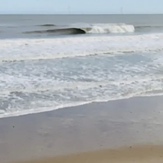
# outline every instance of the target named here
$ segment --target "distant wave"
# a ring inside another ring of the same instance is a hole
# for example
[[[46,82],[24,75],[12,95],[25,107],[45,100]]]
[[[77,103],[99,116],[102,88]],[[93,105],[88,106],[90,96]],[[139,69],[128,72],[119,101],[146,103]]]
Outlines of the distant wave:
[[[163,28],[163,26],[159,25],[139,25],[135,26],[135,28]]]
[[[138,26],[135,26],[135,31],[138,32],[149,32],[149,31],[154,33],[157,32],[158,33],[159,31],[159,33],[162,32],[163,32],[163,26],[159,25],[150,25],[152,26],[148,25],[142,25]]]
[[[136,30],[135,29],[133,25],[121,24],[79,24],[75,24],[62,28],[64,27],[60,28],[45,30],[40,30],[24,32],[27,34],[36,34],[34,33],[46,34],[51,33],[56,34],[60,35],[58,34],[97,34],[114,33],[132,33]],[[53,26],[50,24],[44,24],[46,25],[41,25],[44,26]]]
[[[151,25],[153,26],[147,25],[137,25],[137,26],[125,24],[74,24],[60,27],[53,24],[45,24],[41,25],[38,26],[40,26],[48,28],[48,27],[50,28],[51,27],[51,29],[47,29],[31,31],[23,32],[26,34],[44,34],[65,35],[82,34],[106,34],[131,33],[142,31],[144,32],[147,31],[152,31],[159,32],[160,30],[163,31],[163,26]],[[53,26],[54,28],[53,30],[52,28]]]
[[[51,24],[41,24],[43,25],[39,25],[39,26],[48,27],[52,27],[57,25]]]

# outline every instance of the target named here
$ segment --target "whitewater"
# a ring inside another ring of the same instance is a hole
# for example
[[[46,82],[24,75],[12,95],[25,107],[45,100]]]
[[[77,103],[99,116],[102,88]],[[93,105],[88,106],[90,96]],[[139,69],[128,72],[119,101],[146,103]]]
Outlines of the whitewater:
[[[118,23],[105,23],[99,21],[95,23],[80,23],[72,22],[67,25],[53,23],[44,21],[44,23],[38,22],[29,26],[30,23],[17,26],[18,25],[12,24],[15,28],[11,28],[11,24],[1,24],[2,29],[4,28],[10,32],[8,36],[13,36],[4,38],[2,33],[0,33],[0,117],[16,116],[21,115],[42,112],[89,103],[107,101],[127,98],[139,96],[144,96],[163,95],[163,79],[162,75],[163,61],[163,34],[161,26],[157,24],[152,25],[144,24],[132,24],[132,22]]]
[[[77,37],[60,38],[48,39],[28,39],[0,40],[0,62],[18,61],[35,60],[57,59],[61,58],[82,57],[92,55],[97,55],[101,54],[110,55],[121,54],[125,53],[140,52],[144,53],[147,52],[158,52],[163,50],[163,34],[145,34],[141,35],[137,35],[117,36],[91,36],[81,37],[83,36]]]

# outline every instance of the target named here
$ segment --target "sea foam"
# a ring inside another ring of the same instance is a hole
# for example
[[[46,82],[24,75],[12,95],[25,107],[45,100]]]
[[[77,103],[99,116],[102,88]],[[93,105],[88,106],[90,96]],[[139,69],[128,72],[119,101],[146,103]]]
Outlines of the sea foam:
[[[139,52],[157,52],[163,50],[163,34],[146,34],[142,35],[138,35],[118,36],[91,36],[93,37],[88,36],[84,37],[69,37],[49,39],[26,39],[0,40],[0,62],[6,61],[35,60],[53,59],[64,58],[69,58],[81,56],[98,55],[102,54],[109,55],[114,55],[122,53]]]
[[[0,58],[1,62],[0,67],[0,117],[12,116],[47,111],[69,106],[73,106],[98,101],[106,101],[127,98],[135,96],[157,94],[163,94],[163,80],[162,75],[163,57],[162,53],[163,51],[163,34],[153,34],[135,35],[108,36],[92,36],[68,37],[49,39],[10,39],[0,40]]]

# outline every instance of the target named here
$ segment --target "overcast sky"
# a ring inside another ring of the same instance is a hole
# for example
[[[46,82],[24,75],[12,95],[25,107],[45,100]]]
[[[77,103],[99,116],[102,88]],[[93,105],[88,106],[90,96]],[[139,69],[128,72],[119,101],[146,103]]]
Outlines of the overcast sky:
[[[0,13],[3,14],[9,14],[13,13],[15,14],[19,13],[20,14],[22,13],[27,14],[25,13],[32,14],[61,14],[59,13],[68,14],[98,14],[117,13],[115,14],[124,13],[163,13],[163,0],[0,0]]]

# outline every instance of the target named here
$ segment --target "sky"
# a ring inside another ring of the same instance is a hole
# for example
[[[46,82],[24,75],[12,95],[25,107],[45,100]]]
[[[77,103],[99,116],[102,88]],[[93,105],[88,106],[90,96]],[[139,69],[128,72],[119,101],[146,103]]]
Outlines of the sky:
[[[139,14],[143,13],[144,14],[163,13],[163,0],[0,0],[0,14],[122,14],[120,13],[127,14]]]

